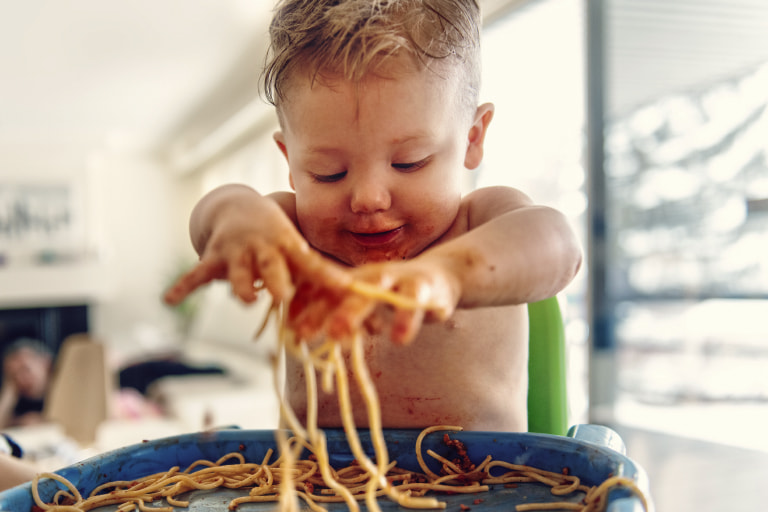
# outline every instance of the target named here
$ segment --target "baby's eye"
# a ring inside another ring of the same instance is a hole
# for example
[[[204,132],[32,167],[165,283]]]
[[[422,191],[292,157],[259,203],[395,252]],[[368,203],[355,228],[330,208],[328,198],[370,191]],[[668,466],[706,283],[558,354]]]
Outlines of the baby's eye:
[[[391,163],[392,167],[399,170],[407,172],[411,171],[415,171],[422,168],[428,164],[431,158],[426,158],[417,162],[401,163]]]
[[[346,176],[346,171],[341,172],[328,175],[312,173],[312,177],[316,182],[325,183],[331,183],[339,181]]]

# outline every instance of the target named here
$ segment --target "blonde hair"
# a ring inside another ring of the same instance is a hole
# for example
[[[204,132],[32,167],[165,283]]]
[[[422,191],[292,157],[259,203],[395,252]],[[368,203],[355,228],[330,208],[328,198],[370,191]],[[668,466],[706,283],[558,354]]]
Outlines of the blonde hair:
[[[390,56],[408,55],[419,65],[438,73],[455,71],[461,88],[458,100],[473,112],[477,104],[480,81],[480,9],[476,0],[281,0],[276,7],[270,30],[271,44],[262,78],[264,97],[279,109],[286,96],[289,80],[300,70],[314,82],[324,72],[356,82],[379,70]]]

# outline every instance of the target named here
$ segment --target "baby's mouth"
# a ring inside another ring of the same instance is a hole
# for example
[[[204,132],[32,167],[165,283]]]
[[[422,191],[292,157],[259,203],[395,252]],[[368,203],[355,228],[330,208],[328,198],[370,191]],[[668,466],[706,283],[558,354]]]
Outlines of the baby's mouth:
[[[350,232],[355,240],[362,245],[374,246],[375,245],[383,245],[388,243],[395,239],[402,229],[401,227],[386,231],[371,233]]]

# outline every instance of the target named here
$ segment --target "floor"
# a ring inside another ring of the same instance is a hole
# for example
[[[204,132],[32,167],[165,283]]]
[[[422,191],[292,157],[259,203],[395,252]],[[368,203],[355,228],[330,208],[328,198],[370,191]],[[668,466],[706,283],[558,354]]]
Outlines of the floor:
[[[648,474],[652,496],[657,512],[732,512],[766,510],[765,487],[768,483],[768,451],[748,448],[686,437],[643,428],[620,426],[612,426],[622,436],[627,446],[627,455],[641,465]]]

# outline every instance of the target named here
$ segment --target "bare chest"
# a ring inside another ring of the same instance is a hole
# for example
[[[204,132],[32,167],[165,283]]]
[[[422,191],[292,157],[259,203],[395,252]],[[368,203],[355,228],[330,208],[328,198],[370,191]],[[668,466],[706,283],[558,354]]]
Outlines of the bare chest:
[[[365,340],[365,356],[369,373],[378,393],[384,426],[410,428],[439,424],[459,424],[468,429],[513,430],[524,428],[525,416],[525,395],[527,388],[527,315],[524,307],[503,307],[459,311],[447,322],[424,325],[416,340],[409,346],[398,346],[381,337],[371,337]],[[319,408],[322,422],[330,426],[337,425],[338,409],[336,397],[330,393],[319,396]],[[366,425],[366,405],[352,381],[353,402],[357,425]],[[304,380],[299,371],[291,393],[294,404],[300,408],[305,401],[300,383]]]

